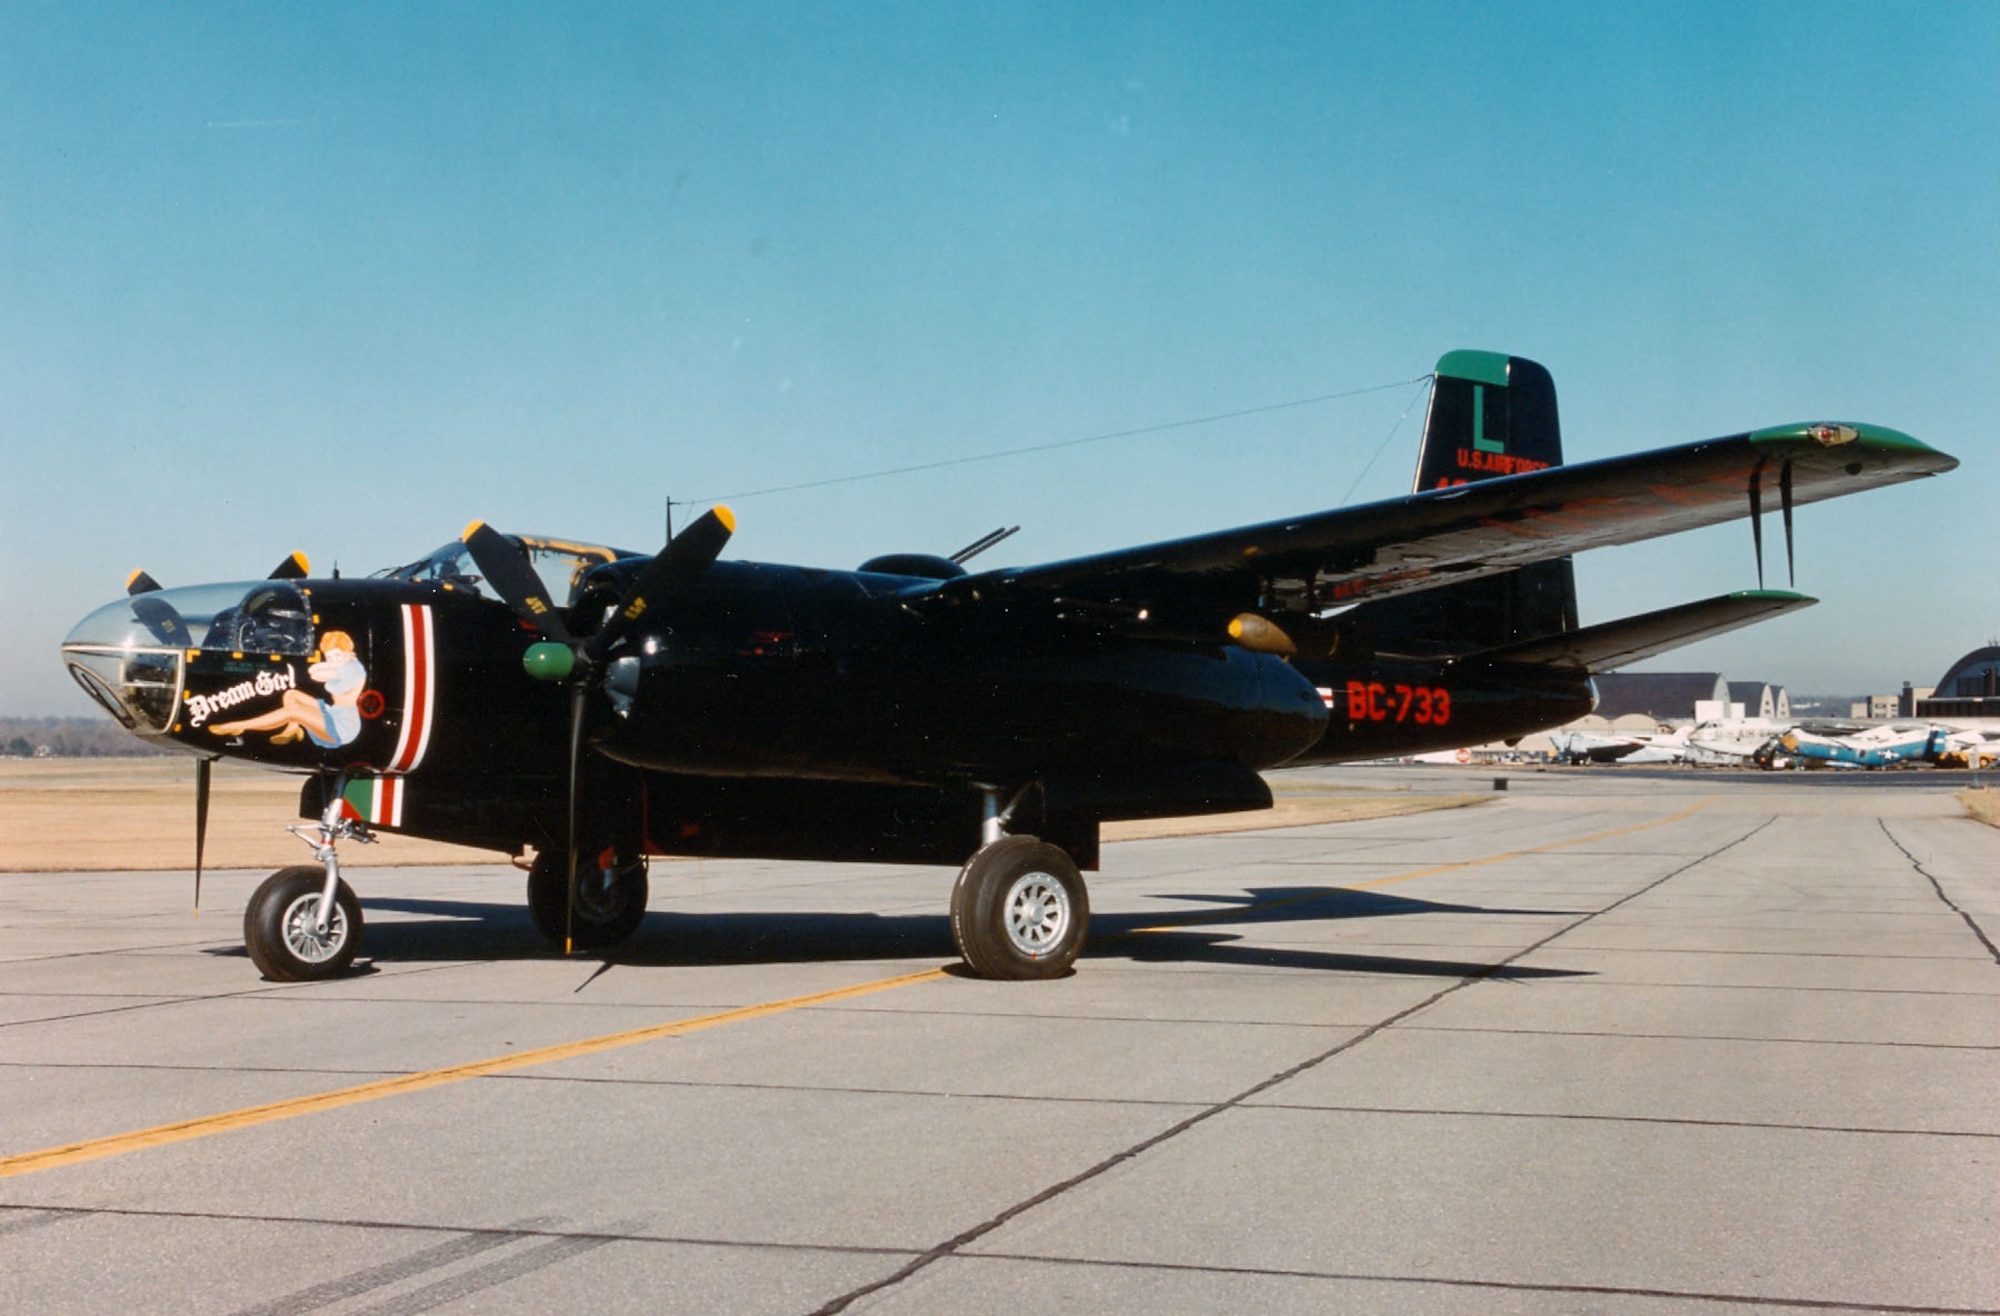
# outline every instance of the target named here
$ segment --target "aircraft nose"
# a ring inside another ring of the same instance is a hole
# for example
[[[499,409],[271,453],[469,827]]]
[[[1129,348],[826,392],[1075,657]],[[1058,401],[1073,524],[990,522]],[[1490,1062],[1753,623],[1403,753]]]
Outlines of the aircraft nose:
[[[179,700],[190,633],[185,621],[162,591],[123,598],[93,611],[75,626],[61,645],[64,663],[77,683],[127,729],[143,735],[163,735],[169,728]]]

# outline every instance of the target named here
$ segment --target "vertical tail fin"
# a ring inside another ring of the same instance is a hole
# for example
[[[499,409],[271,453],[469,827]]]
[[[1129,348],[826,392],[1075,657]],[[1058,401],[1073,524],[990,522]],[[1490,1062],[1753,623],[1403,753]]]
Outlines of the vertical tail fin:
[[[1562,464],[1556,389],[1548,371],[1533,361],[1496,353],[1463,350],[1448,353],[1438,361],[1415,475],[1415,492],[1546,469]],[[1564,558],[1356,608],[1353,620],[1373,630],[1376,646],[1383,651],[1431,655],[1458,654],[1572,631],[1578,627],[1571,561]]]
[[[1561,444],[1555,389],[1549,372],[1534,361],[1487,352],[1455,351],[1446,354],[1437,364],[1417,467],[1415,492],[1562,465]]]

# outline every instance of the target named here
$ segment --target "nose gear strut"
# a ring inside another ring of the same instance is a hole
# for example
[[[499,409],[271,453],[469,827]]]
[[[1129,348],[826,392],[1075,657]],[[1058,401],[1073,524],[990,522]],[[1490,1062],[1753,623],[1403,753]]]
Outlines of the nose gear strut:
[[[286,829],[313,848],[314,859],[325,867],[325,881],[316,917],[315,932],[322,937],[326,935],[334,907],[340,878],[337,842],[350,839],[363,844],[373,844],[378,840],[363,820],[349,815],[344,796],[348,774],[340,773],[334,776],[325,798],[327,803],[317,824],[311,830],[305,824],[288,824]]]

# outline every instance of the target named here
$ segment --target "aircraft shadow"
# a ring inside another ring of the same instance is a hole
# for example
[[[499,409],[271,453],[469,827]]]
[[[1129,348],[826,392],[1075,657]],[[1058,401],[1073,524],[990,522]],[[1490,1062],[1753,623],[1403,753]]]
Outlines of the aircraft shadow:
[[[1250,967],[1282,967],[1382,974],[1453,977],[1479,976],[1519,979],[1579,976],[1576,972],[1511,966],[1497,968],[1485,963],[1245,945],[1225,928],[1233,924],[1321,923],[1342,919],[1434,914],[1465,914],[1495,916],[1542,916],[1575,912],[1545,909],[1491,907],[1422,900],[1375,891],[1319,887],[1259,887],[1239,895],[1179,894],[1167,898],[1224,908],[1180,914],[1094,916],[1086,957],[1120,957],[1139,962],[1198,962]]]
[[[1161,898],[1217,907],[1211,912],[1133,917],[1141,921],[1150,916],[1155,923],[1181,921],[1211,925],[1228,922],[1265,923],[1424,914],[1452,913],[1535,916],[1574,915],[1587,911],[1565,909],[1496,907],[1425,901],[1375,890],[1312,886],[1250,887],[1241,894],[1181,893]]]
[[[1512,966],[1495,969],[1489,963],[1246,944],[1226,924],[1312,923],[1345,918],[1432,914],[1543,915],[1561,911],[1487,908],[1335,888],[1262,888],[1239,897],[1185,896],[1175,898],[1232,907],[1185,913],[1094,915],[1085,958],[1443,977],[1486,976],[1519,979],[1577,976],[1573,972]],[[633,938],[603,959],[637,968],[828,962],[848,960],[956,957],[947,916],[832,912],[690,914],[667,909],[651,911]],[[420,919],[368,923],[363,958],[385,963],[543,958],[551,954],[521,905],[409,898],[366,898],[363,911],[422,915]]]

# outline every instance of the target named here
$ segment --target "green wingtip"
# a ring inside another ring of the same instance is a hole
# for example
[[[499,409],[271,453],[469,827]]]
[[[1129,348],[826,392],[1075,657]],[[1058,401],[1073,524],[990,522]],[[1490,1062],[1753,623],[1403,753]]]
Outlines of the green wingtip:
[[[1836,450],[1858,444],[1863,451],[1925,453],[1937,451],[1908,434],[1885,426],[1845,422],[1807,422],[1763,428],[1749,434],[1752,443],[1772,443],[1809,440],[1828,450]]]
[[[1793,591],[1769,589],[1758,589],[1731,592],[1727,597],[1732,600],[1757,601],[1792,604],[1801,606],[1817,604],[1819,599]]]
[[[1773,448],[1782,452],[1788,462],[1797,458],[1814,465],[1843,464],[1850,475],[1859,475],[1868,467],[1895,479],[1944,474],[1959,467],[1959,461],[1903,432],[1880,425],[1833,422],[1811,422],[1763,428],[1747,435],[1753,447]]]

